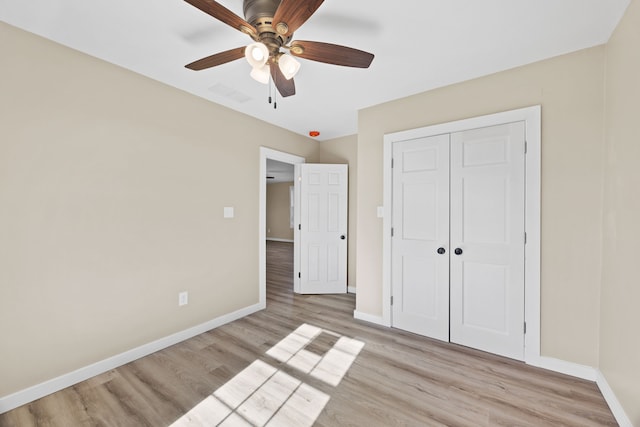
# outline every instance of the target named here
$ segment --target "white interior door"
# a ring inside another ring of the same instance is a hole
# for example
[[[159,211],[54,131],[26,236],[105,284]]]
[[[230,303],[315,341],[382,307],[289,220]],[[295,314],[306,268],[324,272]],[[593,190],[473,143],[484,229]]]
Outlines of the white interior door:
[[[524,246],[525,242],[524,221],[525,196],[524,167],[525,162],[524,121],[451,134],[451,217],[450,338],[452,342],[521,360],[524,358]]]
[[[295,291],[304,294],[347,293],[347,240],[348,186],[348,165],[302,164],[296,166],[296,196],[297,218],[299,218],[295,235],[299,242],[299,262],[295,263],[298,268],[294,273]]]
[[[392,283],[392,326],[445,341],[449,339],[449,134],[395,143],[393,147],[393,190]]]

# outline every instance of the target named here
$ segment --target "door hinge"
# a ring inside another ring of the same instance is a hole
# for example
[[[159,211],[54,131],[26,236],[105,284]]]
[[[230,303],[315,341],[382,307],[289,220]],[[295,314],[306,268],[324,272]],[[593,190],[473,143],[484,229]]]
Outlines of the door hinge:
[[[393,296],[390,297],[390,302],[393,307],[394,300]]]
[[[391,237],[394,237],[394,229],[395,228],[391,227]]]
[[[526,246],[527,242],[527,234],[525,231],[524,236],[524,243]]]
[[[300,223],[298,229],[301,230],[301,225]]]
[[[525,335],[527,332],[527,325],[525,321],[524,324],[523,331]]]
[[[301,278],[301,272],[298,273],[298,278]]]
[[[391,168],[394,168],[394,160],[392,157],[391,162]]]
[[[528,150],[528,143],[525,139],[524,146],[524,153],[527,154]]]

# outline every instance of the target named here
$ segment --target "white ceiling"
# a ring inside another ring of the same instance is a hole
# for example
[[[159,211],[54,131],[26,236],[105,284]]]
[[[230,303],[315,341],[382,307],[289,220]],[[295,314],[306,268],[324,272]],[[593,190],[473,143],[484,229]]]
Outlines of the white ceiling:
[[[183,65],[211,54],[246,45],[251,41],[248,37],[181,0],[0,0],[0,20],[262,120],[304,135],[313,129],[321,132],[320,140],[357,133],[357,111],[366,107],[606,42],[631,0],[347,0],[326,0],[318,10],[294,35],[294,39],[320,41],[345,45],[374,53],[376,57],[369,69],[354,69],[301,60],[303,66],[295,79],[297,95],[279,100],[277,111],[267,103],[268,87],[255,82],[249,75],[250,68],[244,59],[198,72],[185,69]],[[218,0],[223,5],[242,17],[242,0]]]

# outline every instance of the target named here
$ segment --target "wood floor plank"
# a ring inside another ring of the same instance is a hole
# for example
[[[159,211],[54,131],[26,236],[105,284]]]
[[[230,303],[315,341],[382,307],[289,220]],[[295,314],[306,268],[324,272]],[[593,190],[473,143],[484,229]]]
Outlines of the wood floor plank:
[[[181,425],[202,425],[202,420],[214,419],[212,414],[198,413],[189,424],[188,415],[199,408],[217,408],[229,411],[216,416],[229,424],[250,419],[304,425],[307,419],[319,413],[314,425],[320,427],[353,426],[563,426],[589,427],[617,425],[595,383],[532,367],[520,362],[353,319],[354,295],[293,295],[293,259],[291,243],[267,242],[267,309],[198,336],[1,415],[0,427],[61,426],[168,426],[181,418]],[[242,381],[235,377],[255,362],[279,372],[261,388],[237,411],[214,399],[216,389]],[[341,336],[365,343],[357,356],[343,355],[352,364],[336,386],[312,374],[313,364],[333,350]],[[314,340],[296,335],[292,342],[304,343],[295,360],[306,361],[300,365],[266,354],[305,323],[322,329]],[[271,392],[279,403],[292,391],[284,386],[299,383],[304,387],[282,405],[282,412],[274,412]],[[247,408],[255,408],[256,414],[247,414]],[[316,396],[309,401],[303,396]]]

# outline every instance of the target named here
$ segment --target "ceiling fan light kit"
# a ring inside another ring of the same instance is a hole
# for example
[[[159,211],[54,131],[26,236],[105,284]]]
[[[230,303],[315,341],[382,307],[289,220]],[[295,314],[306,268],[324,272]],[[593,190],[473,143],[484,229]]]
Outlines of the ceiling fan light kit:
[[[245,57],[249,63],[253,68],[260,68],[265,65],[269,58],[269,51],[266,45],[260,42],[256,42],[249,45],[245,48]]]
[[[250,36],[254,42],[243,48],[233,49],[206,57],[185,66],[193,70],[201,70],[213,67],[238,59],[244,56],[252,67],[250,77],[266,85],[271,77],[282,98],[295,95],[295,85],[293,78],[299,70],[301,65],[294,57],[336,65],[368,69],[374,57],[371,53],[343,46],[311,41],[296,41],[290,44],[294,32],[310,18],[325,0],[243,0],[244,19],[240,17],[214,0],[184,0],[188,3],[226,24]],[[289,50],[289,54],[282,53],[281,49]]]
[[[252,68],[250,75],[253,79],[265,85],[269,83],[270,75],[270,67],[266,65],[261,66],[263,67],[256,67]]]
[[[300,62],[296,61],[291,55],[283,54],[278,57],[278,64],[280,69],[287,80],[289,80],[295,76],[299,70],[301,66]]]

